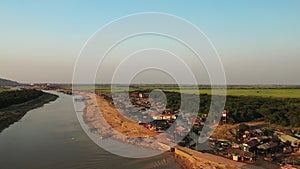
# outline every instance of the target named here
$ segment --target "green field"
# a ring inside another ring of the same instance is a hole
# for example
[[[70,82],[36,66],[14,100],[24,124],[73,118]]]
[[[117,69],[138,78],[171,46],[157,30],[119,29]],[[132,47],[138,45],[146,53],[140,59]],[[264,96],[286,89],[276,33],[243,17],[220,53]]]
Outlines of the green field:
[[[10,90],[12,89],[0,88],[0,93],[6,91]]]
[[[254,86],[250,87],[231,87],[226,90],[226,94],[229,96],[249,96],[266,97],[287,98],[300,98],[300,88],[290,88],[284,87],[286,88],[278,87],[267,87],[263,88]],[[130,89],[131,91],[136,90],[151,89],[149,90],[158,89],[169,92],[179,92],[189,94],[198,94],[196,93],[212,95],[212,93],[211,89],[207,87],[203,87],[198,89],[192,89],[188,87],[185,88],[181,90],[177,87],[173,86],[144,86],[140,87],[131,87]],[[219,89],[215,89],[214,92],[215,95],[222,95],[224,94],[224,90]],[[110,90],[108,89],[106,88],[106,90]]]
[[[227,95],[234,96],[250,96],[267,97],[286,98],[300,98],[300,89],[227,89]],[[183,91],[177,90],[166,90],[164,91],[175,92],[180,92],[190,94],[194,94],[198,92],[197,90],[190,90],[186,89],[188,90],[181,90]],[[211,90],[209,89],[199,89],[200,94],[211,94]],[[221,93],[220,91],[216,90],[215,92],[216,94]]]
[[[300,98],[300,89],[299,87],[291,86],[293,87],[285,86],[233,86],[229,86],[227,89],[227,95],[230,96],[251,96],[264,97],[287,98]],[[130,87],[130,91],[147,90],[159,89],[163,91],[170,92],[180,92],[188,94],[195,94],[198,92],[201,94],[206,94],[210,95],[211,93],[211,89],[207,86],[200,86],[199,89],[195,89],[190,87],[186,87],[182,90],[180,90],[177,86],[165,85],[148,85],[150,86],[144,85],[140,85],[142,86],[132,86]],[[97,92],[111,92],[110,87],[110,85],[96,85],[95,88]],[[76,89],[87,90],[91,89],[91,86],[80,86]],[[221,95],[224,91],[216,89],[215,92],[216,95]],[[117,90],[114,91],[124,91],[125,89],[123,86],[116,88]],[[72,86],[68,86],[69,89]]]

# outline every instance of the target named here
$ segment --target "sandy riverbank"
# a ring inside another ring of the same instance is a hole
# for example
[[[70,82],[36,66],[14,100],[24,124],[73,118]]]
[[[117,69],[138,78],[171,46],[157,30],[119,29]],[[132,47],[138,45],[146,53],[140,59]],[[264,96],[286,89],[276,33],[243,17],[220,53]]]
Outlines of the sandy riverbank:
[[[155,132],[151,131],[140,125],[136,122],[125,117],[112,105],[107,101],[100,96],[93,93],[83,92],[77,93],[78,94],[85,98],[85,104],[86,106],[84,110],[83,118],[85,122],[93,133],[97,133],[99,135],[99,139],[111,138],[121,142],[155,150],[166,150],[166,148],[159,143],[163,142],[165,143],[169,141],[163,136]]]

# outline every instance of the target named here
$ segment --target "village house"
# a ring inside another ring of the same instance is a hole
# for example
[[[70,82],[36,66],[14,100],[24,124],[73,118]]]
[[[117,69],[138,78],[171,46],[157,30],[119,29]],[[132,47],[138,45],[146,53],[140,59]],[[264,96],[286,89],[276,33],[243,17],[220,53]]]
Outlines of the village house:
[[[161,114],[153,116],[153,119],[156,120],[176,120],[176,116],[172,114]]]
[[[278,137],[282,142],[287,143],[285,142],[290,142],[291,144],[291,146],[295,147],[299,147],[299,141],[300,143],[299,139],[296,138],[291,136],[282,134],[283,135],[278,135]]]

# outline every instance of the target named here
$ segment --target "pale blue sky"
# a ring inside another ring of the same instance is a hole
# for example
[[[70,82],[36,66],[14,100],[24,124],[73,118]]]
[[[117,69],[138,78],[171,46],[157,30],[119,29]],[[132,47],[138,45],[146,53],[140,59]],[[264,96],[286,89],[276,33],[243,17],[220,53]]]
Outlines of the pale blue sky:
[[[179,16],[191,22],[200,28],[214,44],[224,64],[228,83],[235,84],[300,84],[300,42],[300,1],[296,0],[258,0],[200,1],[180,1],[168,0],[130,1],[126,0],[118,1],[44,1],[25,1],[1,0],[0,8],[0,76],[24,82],[71,82],[74,64],[79,51],[88,38],[101,27],[113,20],[126,15],[141,12],[163,12]]]

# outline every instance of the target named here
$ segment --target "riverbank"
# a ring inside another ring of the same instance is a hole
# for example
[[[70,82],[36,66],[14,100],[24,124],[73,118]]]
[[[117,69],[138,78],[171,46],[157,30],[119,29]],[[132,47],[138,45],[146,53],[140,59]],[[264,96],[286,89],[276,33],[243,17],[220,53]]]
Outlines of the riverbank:
[[[0,109],[0,132],[4,130],[4,129],[8,127],[12,124],[20,120],[28,111],[42,106],[45,104],[55,100],[59,97],[53,94],[43,92],[43,94],[37,98],[33,99],[23,103],[10,105],[10,106],[3,108]]]
[[[140,125],[136,122],[129,119],[120,114],[116,108],[103,98],[93,93],[84,92],[80,92],[75,94],[81,95],[85,99],[85,103],[86,107],[83,111],[83,120],[87,125],[91,132],[95,133],[99,135],[99,139],[111,138],[115,140],[119,141],[123,143],[130,144],[145,148],[156,150],[161,150],[165,151],[165,148],[159,144],[162,140],[166,141],[164,137],[160,137],[156,132],[151,131]]]

